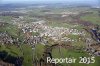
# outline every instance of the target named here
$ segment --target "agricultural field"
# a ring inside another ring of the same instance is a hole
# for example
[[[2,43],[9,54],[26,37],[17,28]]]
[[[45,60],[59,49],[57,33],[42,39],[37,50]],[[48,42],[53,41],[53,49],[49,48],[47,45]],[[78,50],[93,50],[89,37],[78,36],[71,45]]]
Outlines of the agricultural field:
[[[91,23],[100,25],[100,18],[99,20],[100,16],[98,11],[93,11],[93,14],[87,14],[81,17],[79,17],[83,20],[91,22]]]

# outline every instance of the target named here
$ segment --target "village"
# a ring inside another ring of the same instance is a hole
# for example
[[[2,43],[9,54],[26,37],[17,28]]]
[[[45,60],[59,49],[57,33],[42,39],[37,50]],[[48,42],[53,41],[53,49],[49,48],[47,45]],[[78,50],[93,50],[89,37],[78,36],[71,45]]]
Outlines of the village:
[[[60,9],[60,7],[56,13],[56,9],[53,13],[53,9],[52,9],[41,7],[28,10],[27,11],[28,6],[27,8],[20,8],[13,11],[5,11],[0,12],[0,54],[1,52],[0,56],[4,56],[2,54],[3,51],[5,55],[6,53],[7,54],[12,57],[9,59],[12,59],[16,61],[16,62],[13,63],[13,61],[10,62],[11,64],[10,66],[18,66],[18,64],[20,64],[19,66],[22,66],[22,64],[25,66],[29,66],[27,65],[34,66],[60,66],[60,64],[55,65],[46,63],[46,57],[55,58],[66,57],[64,56],[72,57],[70,56],[74,57],[74,54],[76,57],[85,56],[100,56],[100,26],[96,24],[98,24],[99,23],[94,24],[94,22],[89,21],[81,19],[81,17],[83,17],[86,15],[94,14],[95,13],[94,11],[99,12],[94,9],[93,12],[89,10],[88,9],[88,8],[81,10],[81,9],[78,11],[77,7],[75,11],[73,9],[75,8],[72,8],[72,11],[69,10],[71,9]],[[8,60],[8,56],[6,55],[6,60],[3,59],[5,59],[4,57],[0,62],[1,65],[5,65],[6,63],[6,66],[9,65],[9,60],[8,63],[2,62]],[[36,9],[36,13],[35,11]],[[61,65],[63,66],[63,64]],[[64,66],[66,66],[65,64]],[[42,9],[43,8],[45,9]],[[59,12],[60,11],[62,12]]]
[[[86,46],[91,43],[92,45],[92,39],[90,38],[86,38],[86,31],[84,30],[80,30],[73,28],[59,27],[55,27],[49,26],[45,24],[47,22],[44,20],[38,20],[38,18],[36,22],[25,23],[24,21],[24,17],[22,16],[18,17],[20,18],[15,18],[11,21],[13,21],[13,25],[17,25],[18,29],[20,29],[20,33],[21,31],[24,35],[23,39],[24,37],[23,43],[29,44],[32,45],[32,49],[36,48],[35,47],[35,44],[39,44],[40,43],[44,45],[47,45],[49,40],[48,39],[48,38],[51,39],[55,42],[61,41],[64,42],[73,42],[71,43],[78,42],[84,40],[88,40],[86,41],[87,45]],[[3,44],[18,44],[19,42],[19,38],[13,38],[7,34],[6,30],[4,33],[0,33],[0,43]],[[78,38],[74,38],[68,37],[69,35],[78,36],[79,36]],[[5,25],[1,23],[0,26],[4,26]],[[34,32],[36,35],[33,35]],[[45,38],[46,36],[47,38]]]

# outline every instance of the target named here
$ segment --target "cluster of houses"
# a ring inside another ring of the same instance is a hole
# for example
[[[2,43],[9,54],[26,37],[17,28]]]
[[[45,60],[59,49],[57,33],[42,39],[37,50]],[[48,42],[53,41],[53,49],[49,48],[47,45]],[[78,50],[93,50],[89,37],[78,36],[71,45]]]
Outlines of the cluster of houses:
[[[21,29],[22,29],[23,33],[28,33],[28,34],[33,32],[38,32],[40,37],[43,37],[46,36],[52,38],[53,40],[59,40],[59,39],[63,41],[76,41],[68,37],[67,37],[67,35],[76,35],[79,36],[79,35],[84,36],[85,35],[85,31],[80,31],[76,29],[71,29],[71,28],[64,28],[64,27],[51,27],[51,26],[48,26],[46,24],[43,23],[41,23],[42,21],[39,22],[35,22],[30,24],[26,24],[24,23],[24,25],[21,24],[18,25],[21,27]],[[66,36],[63,37],[63,35],[66,35]],[[28,33],[28,32],[30,32]],[[26,30],[27,29],[27,30]]]
[[[0,33],[0,43],[3,44],[12,44],[13,42],[13,40],[11,36],[9,36],[6,32],[4,33]]]
[[[80,41],[81,38],[80,37],[77,39],[71,39],[70,37],[66,37],[69,35],[85,36],[86,36],[86,32],[83,30],[78,30],[74,28],[70,28],[58,27],[54,27],[48,26],[44,23],[46,22],[40,21],[38,22],[33,22],[29,24],[25,24],[25,22],[23,26],[23,24],[19,24],[20,28],[22,28],[23,33],[25,33],[25,35],[30,39],[26,40],[29,44],[33,44],[34,43],[35,44],[40,42],[46,44],[47,44],[47,41],[49,40],[44,40],[44,36],[46,36],[54,40],[55,41],[60,41],[58,40],[62,41],[64,41],[68,42],[66,41],[70,42],[68,41],[72,42],[76,42]],[[88,38],[90,39],[85,39],[87,40],[87,44],[86,47],[88,48],[87,52],[88,50],[89,54],[93,55],[100,56],[100,52],[95,50],[92,46],[90,49],[90,47],[92,43],[91,44],[92,40],[93,39]],[[36,32],[40,34],[36,36],[34,36],[32,34],[33,32]],[[34,48],[34,45],[31,47]],[[63,36],[64,34],[65,36]]]
[[[13,37],[6,32],[2,32],[4,33],[0,33],[0,42],[3,46],[3,44],[9,44],[7,45],[12,44],[17,44],[15,45],[19,44],[19,38],[16,37],[16,38]]]
[[[68,34],[73,35],[80,35],[84,36],[85,34],[85,32],[84,31],[80,31],[76,29],[71,28],[57,27],[52,27],[45,24],[45,20],[39,20],[35,22],[26,23],[23,21],[24,17],[19,17],[21,18],[16,18],[13,20],[13,24],[14,24],[18,25],[18,29],[19,27],[23,32],[24,34],[28,36],[32,36],[33,31],[34,32],[37,32],[41,34],[38,36],[42,37],[47,36],[53,39],[54,40],[59,40],[60,39],[62,41],[78,41],[73,39],[72,39],[68,37],[62,37],[62,35],[70,35]]]
[[[43,30],[45,31],[41,33],[41,36],[48,36],[54,39],[55,40],[59,40],[59,39],[63,41],[65,40],[62,40],[66,38],[65,42],[66,41],[70,40],[69,41],[75,41],[73,39],[71,40],[71,38],[66,36],[70,35],[83,35],[84,37],[85,33],[84,31],[80,31],[76,29],[65,28],[61,27],[52,27],[44,26]],[[63,36],[64,34],[65,36]]]
[[[36,47],[33,45],[40,43],[47,44],[48,40],[49,39],[45,39],[44,37],[48,37],[54,40],[54,41],[58,41],[61,40],[59,41],[73,42],[77,42],[81,40],[80,36],[78,39],[73,39],[67,36],[69,35],[82,36],[86,36],[86,32],[84,30],[80,30],[73,28],[58,27],[55,27],[49,26],[45,24],[45,20],[42,20],[34,22],[27,23],[23,21],[24,17],[19,17],[21,18],[15,18],[11,21],[13,21],[13,24],[17,25],[20,30],[21,28],[22,33],[23,31],[24,37],[22,38],[24,38],[23,42],[26,44],[28,44],[32,45],[32,48]],[[0,43],[5,44],[12,44],[16,43],[16,45],[19,41],[19,38],[14,39],[14,38],[10,36],[5,32],[6,33],[0,33]],[[88,46],[86,47],[91,46],[89,44],[91,43],[87,43]],[[39,33],[40,34],[32,35],[35,33]],[[5,24],[0,24],[0,26],[4,25]]]
[[[69,35],[75,35],[79,36],[80,35],[84,36],[85,35],[85,31],[81,30],[81,31],[77,29],[71,28],[57,27],[52,27],[45,24],[45,20],[40,19],[42,20],[38,20],[35,22],[26,23],[24,20],[24,17],[22,16],[18,17],[20,18],[16,18],[12,19],[13,24],[18,25],[18,29],[19,27],[23,32],[25,35],[30,36],[31,34],[31,37],[33,32],[37,32],[41,34],[38,36],[42,37],[47,36],[53,39],[54,40],[58,41],[60,39],[62,41],[78,41],[80,38],[78,40],[72,39],[69,37],[66,36]],[[64,37],[62,37],[62,35],[67,35]]]

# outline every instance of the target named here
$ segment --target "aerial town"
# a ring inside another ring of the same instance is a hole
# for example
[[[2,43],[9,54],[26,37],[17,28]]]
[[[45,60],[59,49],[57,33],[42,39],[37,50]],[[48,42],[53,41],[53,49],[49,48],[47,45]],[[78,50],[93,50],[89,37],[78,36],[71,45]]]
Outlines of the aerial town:
[[[0,66],[82,66],[99,66],[100,56],[100,8],[96,7],[88,6],[82,6],[84,5],[78,6],[77,5],[73,6],[71,5],[69,6],[65,4],[61,4],[57,3],[59,4],[35,4],[27,5],[23,6],[22,4],[16,5],[17,4],[9,5],[9,4],[0,6]],[[82,64],[82,65],[78,63],[72,64],[63,64],[59,63],[57,64],[51,63],[47,63],[47,57],[54,58],[58,58],[73,57],[77,58],[82,57],[95,57],[95,60],[96,62],[92,64],[90,62],[88,65],[86,64]],[[8,5],[10,6],[8,7],[4,7]]]

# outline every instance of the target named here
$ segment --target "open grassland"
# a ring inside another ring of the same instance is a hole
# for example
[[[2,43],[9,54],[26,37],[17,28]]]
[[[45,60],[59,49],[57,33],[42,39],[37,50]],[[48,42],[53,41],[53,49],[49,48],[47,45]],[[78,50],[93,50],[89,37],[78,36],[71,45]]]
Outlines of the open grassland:
[[[24,56],[23,54],[24,61],[23,62],[23,66],[32,66],[32,52],[33,54],[31,47],[29,45],[25,44],[22,45],[22,49]]]
[[[91,22],[91,23],[100,25],[100,16],[98,12],[96,11],[94,11],[93,14],[89,14],[82,16],[81,17],[82,20]]]
[[[55,50],[54,48],[52,52],[53,58],[67,58],[72,57],[77,58],[77,59],[76,63],[70,64],[65,64],[67,63],[63,64],[65,63],[59,65],[66,66],[70,66],[68,65],[73,66],[98,66],[100,62],[98,61],[100,61],[100,57],[95,57],[96,62],[92,64],[84,64],[78,63],[80,59],[78,58],[81,57],[90,57],[87,53],[81,50],[71,50],[63,48],[55,48]],[[59,50],[60,50],[60,51],[59,52]]]
[[[10,23],[12,19],[12,17],[10,16],[0,16],[0,19],[5,22],[8,23]]]
[[[21,44],[22,50],[18,47],[14,45],[9,46],[1,45],[0,46],[0,51],[5,51],[9,53],[7,54],[10,54],[12,56],[19,57],[23,57],[24,58],[23,65],[24,66],[28,66],[28,65],[32,66],[32,50],[30,46],[25,44],[23,44],[22,46]]]

